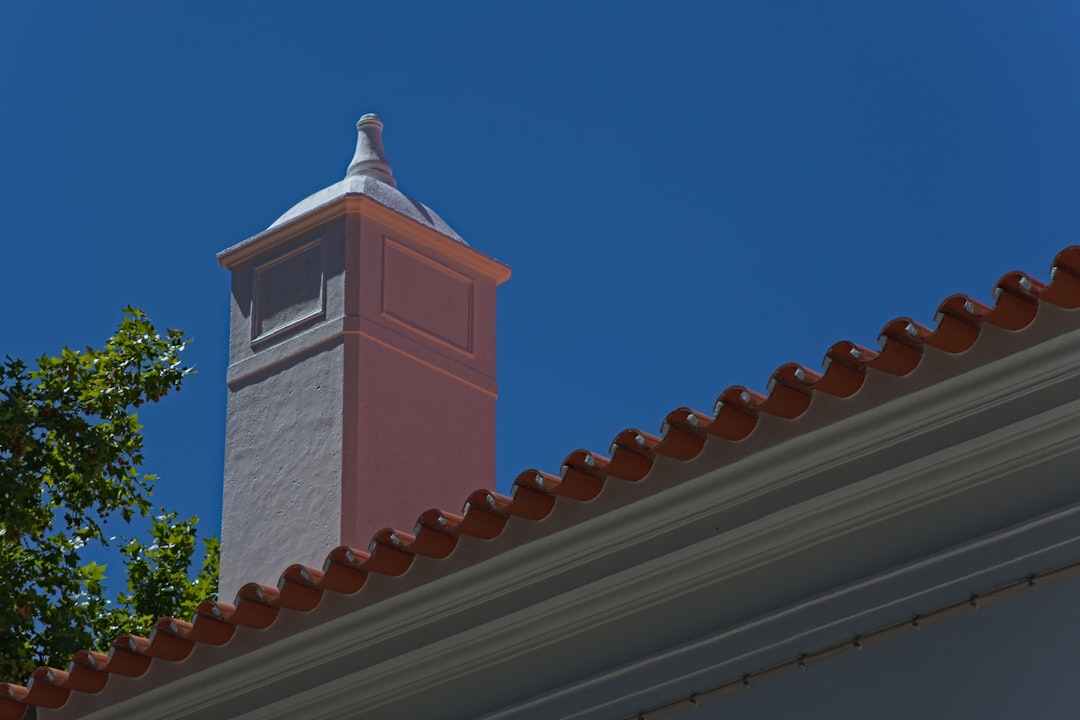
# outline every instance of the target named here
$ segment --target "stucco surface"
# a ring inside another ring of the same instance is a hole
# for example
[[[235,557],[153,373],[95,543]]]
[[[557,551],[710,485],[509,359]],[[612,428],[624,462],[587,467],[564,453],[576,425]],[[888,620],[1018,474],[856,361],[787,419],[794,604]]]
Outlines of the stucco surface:
[[[228,602],[243,583],[254,581],[274,586],[283,569],[281,548],[286,548],[290,561],[320,566],[328,551],[339,544],[341,489],[343,343],[339,340],[275,367],[275,372],[231,391],[228,400],[222,535],[221,598]]]
[[[378,221],[357,211],[303,230],[284,225],[260,236],[259,248],[231,267],[233,276],[223,535],[221,597],[228,602],[243,583],[255,581],[273,586],[287,565],[298,563],[320,566],[328,551],[342,542],[365,549],[373,533],[386,526],[410,530],[418,514],[434,506],[458,511],[471,490],[493,486],[495,449],[495,280],[490,276],[487,257],[462,250],[456,236],[391,187],[367,176],[352,176],[294,208],[298,215],[355,189],[398,205],[400,213],[419,222]]]
[[[347,447],[355,453],[353,462],[347,462],[343,482],[346,495],[343,520],[343,542],[364,549],[375,532],[384,527],[411,530],[419,514],[432,507],[459,512],[467,495],[473,490],[492,486],[495,473],[495,397],[395,349],[359,337],[350,348],[346,372],[358,373],[356,398],[347,400]],[[392,378],[393,382],[382,382],[379,378]]]
[[[289,548],[289,561],[320,565],[327,551],[338,544],[340,533],[340,478],[342,443],[343,349],[339,319],[344,315],[345,253],[345,220],[339,219],[275,246],[233,270],[231,296],[229,392],[227,405],[220,598],[230,602],[241,585],[251,581],[274,585],[285,566],[280,548]],[[321,261],[321,313],[311,314],[311,305],[292,301],[294,279],[266,269],[289,266],[289,258],[304,257],[312,279],[319,280],[318,265]],[[271,336],[260,335],[257,320],[259,306],[279,309],[274,319],[278,328]]]

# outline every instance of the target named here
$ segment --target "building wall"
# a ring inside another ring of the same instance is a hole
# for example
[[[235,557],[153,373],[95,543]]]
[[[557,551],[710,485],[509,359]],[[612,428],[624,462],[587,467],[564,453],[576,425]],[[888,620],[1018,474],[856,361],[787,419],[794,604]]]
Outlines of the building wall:
[[[1056,718],[1074,717],[1080,704],[1080,683],[1076,683],[1076,649],[1080,634],[1076,608],[1080,606],[1080,573],[1032,590],[1023,589],[997,600],[983,600],[977,609],[966,609],[935,622],[923,623],[921,629],[899,632],[880,642],[867,641],[861,650],[852,650],[771,679],[766,679],[693,708],[687,701],[684,708],[662,717],[682,718],[729,717],[744,720],[785,717],[823,717],[845,719],[909,720],[913,718],[1033,717]]]

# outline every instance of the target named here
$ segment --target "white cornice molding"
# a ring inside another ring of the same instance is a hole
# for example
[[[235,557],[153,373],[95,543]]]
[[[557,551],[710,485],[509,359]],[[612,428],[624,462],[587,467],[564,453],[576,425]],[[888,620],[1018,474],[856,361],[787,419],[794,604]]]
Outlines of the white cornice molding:
[[[333,221],[343,217],[367,216],[391,229],[476,269],[499,284],[509,279],[511,270],[508,266],[469,246],[396,211],[369,197],[358,194],[346,194],[281,225],[276,225],[217,254],[219,265],[230,271],[265,254],[269,251],[291,242],[323,227]]]

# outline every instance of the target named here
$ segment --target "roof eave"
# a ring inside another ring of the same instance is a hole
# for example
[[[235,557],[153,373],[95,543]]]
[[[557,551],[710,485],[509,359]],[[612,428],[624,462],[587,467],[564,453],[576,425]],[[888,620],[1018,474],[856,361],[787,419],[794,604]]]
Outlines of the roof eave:
[[[574,502],[559,503],[545,521],[508,525],[498,546],[468,537],[445,561],[418,559],[403,577],[371,576],[364,590],[369,600],[359,611],[350,597],[329,593],[311,613],[283,613],[270,633],[241,628],[225,647],[198,646],[183,663],[154,663],[143,679],[112,678],[102,694],[77,697],[59,711],[40,710],[40,720],[80,717],[89,720],[150,716],[174,719],[255,713],[261,718],[289,717],[317,702],[324,717],[377,717],[434,699],[469,716],[501,710],[489,717],[540,717],[554,700],[542,683],[581,670],[565,658],[560,667],[548,667],[550,641],[595,640],[604,628],[640,627],[643,620],[668,625],[674,642],[690,609],[712,597],[711,627],[740,628],[762,612],[885,568],[1038,514],[1039,485],[1060,479],[1029,477],[1030,464],[1080,455],[1080,440],[1074,433],[1080,410],[1080,347],[1075,311],[1043,305],[1035,321],[1019,333],[988,327],[972,349],[954,356],[932,348],[914,372],[902,379],[875,372],[849,400],[817,394],[806,412],[794,421],[762,417],[774,425],[737,445],[708,439],[704,452],[688,463],[660,457],[644,481],[655,488],[642,499],[632,483],[609,482],[598,500],[605,512]],[[990,486],[994,500],[975,507],[957,504]],[[957,509],[950,524],[927,526],[926,516]],[[793,557],[816,568],[813,576],[792,577]],[[859,543],[887,527],[894,544]],[[831,549],[840,538],[859,550],[840,559]],[[515,671],[514,699],[498,678]],[[767,633],[749,641],[750,649],[773,636]]]

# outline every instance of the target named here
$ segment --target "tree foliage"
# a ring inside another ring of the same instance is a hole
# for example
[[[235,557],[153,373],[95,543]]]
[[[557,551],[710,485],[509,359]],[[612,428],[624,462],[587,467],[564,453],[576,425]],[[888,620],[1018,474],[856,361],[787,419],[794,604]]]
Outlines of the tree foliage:
[[[127,532],[134,517],[151,515],[152,475],[140,474],[144,446],[136,409],[179,389],[191,369],[183,365],[179,355],[188,342],[178,329],[159,335],[145,314],[129,307],[115,335],[100,349],[64,350],[56,357],[41,356],[32,370],[24,361],[7,357],[0,367],[0,679],[23,680],[38,664],[64,668],[74,652],[82,648],[103,650],[119,632],[147,633],[158,616],[190,617],[198,603],[217,592],[217,539],[205,539],[205,557],[195,577],[189,576],[196,549],[196,518],[185,520],[162,510],[150,520],[151,543],[120,537],[118,545],[127,574],[126,589],[110,601],[105,585],[107,566],[87,556],[105,557],[102,548],[119,539],[106,533],[120,522]]]

